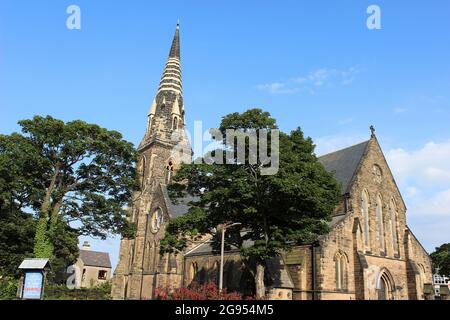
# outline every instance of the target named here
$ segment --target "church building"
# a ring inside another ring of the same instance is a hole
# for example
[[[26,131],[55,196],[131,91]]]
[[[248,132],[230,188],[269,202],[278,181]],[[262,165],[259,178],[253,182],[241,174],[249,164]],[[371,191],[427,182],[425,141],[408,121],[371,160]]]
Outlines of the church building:
[[[329,233],[320,237],[315,243],[296,247],[279,258],[267,262],[267,295],[270,299],[317,300],[411,300],[432,299],[423,289],[432,282],[432,269],[430,257],[409,228],[406,219],[406,206],[372,127],[370,139],[361,143],[323,156],[318,159],[327,170],[333,173],[342,186],[341,200],[335,209]],[[159,244],[168,221],[186,213],[188,209],[189,197],[175,204],[169,199],[166,187],[184,157],[190,157],[190,146],[185,134],[185,113],[182,89],[179,24],[177,26],[170,51],[157,93],[151,105],[147,120],[147,129],[138,149],[139,154],[138,171],[142,185],[141,190],[133,196],[133,204],[129,211],[129,219],[137,225],[135,238],[121,240],[119,262],[114,273],[112,295],[116,299],[153,299],[157,287],[177,287],[186,286],[193,282],[218,281],[220,256],[212,247],[210,238],[206,237],[178,254],[159,254]],[[249,281],[237,247],[225,252],[224,285],[229,291],[242,289]]]

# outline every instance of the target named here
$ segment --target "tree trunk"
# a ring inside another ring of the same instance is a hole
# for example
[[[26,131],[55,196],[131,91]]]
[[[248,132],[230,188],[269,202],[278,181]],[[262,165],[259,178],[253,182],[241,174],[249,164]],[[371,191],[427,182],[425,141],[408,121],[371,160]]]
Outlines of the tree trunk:
[[[39,219],[37,224],[35,236],[34,253],[35,258],[46,258],[53,259],[53,250],[54,248],[49,237],[49,221],[51,224],[52,216],[51,204],[52,194],[55,188],[59,174],[60,166],[59,161],[56,165],[54,174],[47,190],[40,209]]]
[[[56,202],[53,206],[51,211],[50,222],[50,228],[51,228],[55,227],[58,221],[59,213],[60,210],[62,205],[63,199],[61,199],[57,201]]]
[[[35,237],[35,242],[33,252],[35,258],[52,258],[53,252],[53,246],[50,244],[47,232],[47,216],[41,216],[38,221],[36,228]]]
[[[256,289],[256,299],[261,299],[259,300],[265,299],[265,285],[264,280],[265,266],[262,262],[258,261],[256,265],[255,285]]]

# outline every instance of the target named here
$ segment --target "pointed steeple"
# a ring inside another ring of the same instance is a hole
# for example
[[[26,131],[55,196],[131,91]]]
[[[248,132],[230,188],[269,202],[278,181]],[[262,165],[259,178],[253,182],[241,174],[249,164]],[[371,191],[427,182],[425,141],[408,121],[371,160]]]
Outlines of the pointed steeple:
[[[157,93],[150,107],[147,122],[147,130],[141,143],[139,149],[145,148],[155,141],[167,143],[175,143],[172,138],[172,134],[175,130],[183,129],[185,125],[185,121],[184,106],[182,92],[182,79],[180,53],[180,30],[179,23],[177,23],[171,46],[161,79]]]
[[[167,62],[161,79],[159,88],[158,93],[166,90],[175,92],[182,95],[181,65],[180,54],[180,43],[179,28],[179,24],[177,24],[175,34],[172,43]]]
[[[180,50],[179,31],[179,23],[177,23],[175,34],[172,43],[172,45],[170,50],[169,57],[176,58],[180,59]]]

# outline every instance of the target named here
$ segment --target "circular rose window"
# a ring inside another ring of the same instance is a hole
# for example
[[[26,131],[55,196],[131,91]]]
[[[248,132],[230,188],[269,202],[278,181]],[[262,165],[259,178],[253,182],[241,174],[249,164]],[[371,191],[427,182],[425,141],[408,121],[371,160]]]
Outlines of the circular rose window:
[[[374,177],[374,181],[378,183],[381,183],[382,181],[382,172],[381,168],[377,165],[374,165],[372,171],[372,173]]]

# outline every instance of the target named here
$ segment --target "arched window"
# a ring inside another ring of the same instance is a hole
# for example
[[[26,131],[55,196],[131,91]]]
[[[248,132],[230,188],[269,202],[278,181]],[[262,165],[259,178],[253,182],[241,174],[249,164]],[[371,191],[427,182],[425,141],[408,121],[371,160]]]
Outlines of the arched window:
[[[173,130],[177,130],[178,128],[178,118],[176,117],[174,117],[173,122]]]
[[[397,227],[397,209],[395,203],[393,199],[391,199],[390,204],[390,224],[392,241],[394,254],[398,254],[399,250],[398,242]]]
[[[347,281],[346,277],[347,269],[347,256],[342,252],[338,252],[335,256],[334,260],[335,262],[335,285],[337,290],[342,290],[347,289]]]
[[[169,184],[173,175],[175,167],[173,160],[169,160],[169,161],[166,167],[166,184]]]
[[[189,273],[188,277],[189,283],[193,282],[198,272],[198,266],[196,262],[192,262],[189,269]]]
[[[140,176],[141,187],[143,188],[145,183],[146,167],[146,159],[145,154],[143,157],[142,155],[140,162],[138,171],[139,171],[138,173]]]
[[[154,271],[152,270],[153,246],[149,240],[146,245],[146,265],[145,270],[148,271]]]
[[[377,285],[378,300],[393,300],[394,298],[394,289],[395,287],[393,282],[392,277],[388,272],[387,270],[386,270],[381,273]]]
[[[369,198],[367,193],[368,192],[364,190],[362,194],[361,201],[361,211],[363,222],[363,226],[364,240],[365,248],[368,249],[370,244],[369,223]]]
[[[163,212],[161,208],[157,208],[153,213],[151,217],[150,223],[151,231],[152,233],[156,233],[160,230],[161,226],[162,225],[164,220],[163,216]]]
[[[377,215],[378,231],[378,238],[380,250],[384,252],[385,251],[384,238],[384,223],[382,207],[382,200],[380,195],[377,196],[376,211]]]
[[[128,264],[128,268],[130,271],[132,267],[134,262],[134,248],[132,245],[130,249],[130,254]]]
[[[157,271],[157,267],[159,255],[159,249],[157,241],[155,240],[152,247],[153,248],[152,257],[152,261],[151,270],[152,272],[156,272]]]
[[[128,297],[128,277],[126,277],[124,281],[125,281],[124,290],[124,299],[127,299]]]

